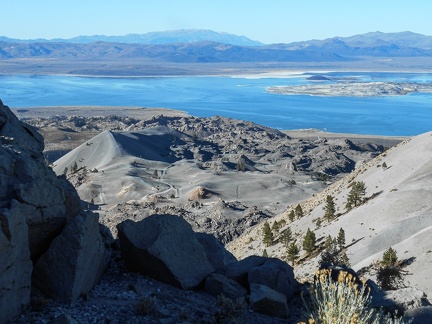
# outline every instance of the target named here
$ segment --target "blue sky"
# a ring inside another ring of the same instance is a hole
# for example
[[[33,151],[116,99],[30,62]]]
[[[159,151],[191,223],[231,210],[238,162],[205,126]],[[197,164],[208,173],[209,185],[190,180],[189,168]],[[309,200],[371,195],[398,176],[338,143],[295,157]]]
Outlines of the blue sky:
[[[296,41],[314,39],[322,39],[335,36],[347,36],[374,31],[391,32],[410,31],[432,36],[432,0],[342,0],[215,0],[211,1],[201,0],[73,0],[0,0],[0,35],[15,38],[68,38],[80,35],[93,35],[97,34],[112,35],[181,29],[210,29],[215,31],[232,33],[245,36],[266,43],[286,43]]]

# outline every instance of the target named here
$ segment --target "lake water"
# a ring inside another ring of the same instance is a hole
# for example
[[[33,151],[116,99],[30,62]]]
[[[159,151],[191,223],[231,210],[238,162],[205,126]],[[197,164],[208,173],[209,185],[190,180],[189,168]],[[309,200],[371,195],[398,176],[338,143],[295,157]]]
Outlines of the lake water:
[[[384,135],[416,135],[432,129],[432,94],[413,94],[405,96],[379,97],[317,97],[302,95],[289,96],[266,93],[266,87],[271,86],[308,83],[305,76],[281,78],[207,77],[122,78],[95,78],[63,76],[0,75],[0,99],[11,108],[18,108],[44,106],[91,105],[159,107],[183,110],[195,116],[212,116],[217,115],[252,121],[264,125],[280,129],[299,129],[314,128],[333,132]],[[424,73],[329,73],[328,75],[339,77],[353,77],[360,81],[378,80],[389,81],[432,82],[432,74]]]

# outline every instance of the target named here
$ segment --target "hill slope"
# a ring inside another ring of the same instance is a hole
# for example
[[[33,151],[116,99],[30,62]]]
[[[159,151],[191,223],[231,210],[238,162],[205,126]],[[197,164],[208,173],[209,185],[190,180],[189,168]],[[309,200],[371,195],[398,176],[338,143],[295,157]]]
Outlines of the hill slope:
[[[382,253],[391,246],[396,250],[400,259],[411,260],[406,269],[410,274],[406,283],[432,295],[432,285],[430,271],[432,264],[430,241],[432,233],[432,131],[405,141],[371,161],[359,167],[355,171],[311,199],[302,203],[303,209],[308,212],[306,216],[288,225],[296,236],[298,245],[302,243],[304,234],[308,227],[315,232],[319,243],[323,243],[326,236],[336,237],[341,227],[346,232],[347,252],[354,269],[358,270],[369,265],[374,261],[382,258]],[[236,256],[242,258],[251,254],[261,254],[265,247],[262,243],[261,226],[257,226],[237,240],[230,243],[229,248]],[[352,181],[363,181],[367,186],[366,197],[371,197],[366,203],[349,211],[344,208]],[[324,214],[323,207],[327,195],[332,195],[335,199],[338,212],[343,214],[334,221],[328,224],[323,219],[321,228],[316,226],[316,220]],[[312,259],[305,258],[301,265],[296,266],[296,273],[308,277],[318,265],[319,256]],[[266,249],[269,255],[283,257],[286,252],[280,243]],[[285,212],[274,219],[285,219],[289,222]],[[301,258],[306,257],[303,250]],[[381,167],[384,163],[388,167]]]

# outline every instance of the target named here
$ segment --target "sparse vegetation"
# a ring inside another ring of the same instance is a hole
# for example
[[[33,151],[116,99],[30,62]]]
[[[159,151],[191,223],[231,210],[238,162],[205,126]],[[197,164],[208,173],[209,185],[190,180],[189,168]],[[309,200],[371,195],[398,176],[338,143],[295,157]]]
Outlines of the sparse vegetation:
[[[291,243],[287,249],[287,260],[291,262],[292,263],[296,262],[295,261],[298,257],[300,251],[299,250],[298,246],[297,246],[295,241]]]
[[[288,226],[288,228],[284,230],[281,234],[280,238],[280,242],[287,248],[288,248],[290,241],[291,243],[292,237],[292,232],[290,228]]]
[[[316,241],[316,237],[315,233],[308,228],[303,243],[303,248],[306,252],[310,253],[314,250]]]
[[[263,243],[268,247],[274,244],[273,243],[274,238],[273,233],[268,222],[266,221],[263,226]]]
[[[156,299],[152,297],[148,297],[136,303],[134,307],[135,311],[136,314],[142,316],[151,315],[155,310],[155,303]]]
[[[325,269],[316,272],[314,283],[310,290],[310,301],[307,302],[302,296],[305,308],[303,317],[307,318],[307,323],[338,324],[387,324],[405,323],[403,319],[398,318],[394,318],[370,307],[371,300],[368,289],[365,283],[358,285],[354,276],[344,271],[340,271],[337,282],[334,282],[331,278],[331,270]]]
[[[349,210],[360,205],[364,202],[364,198],[366,191],[366,187],[364,182],[360,181],[358,182],[354,182],[351,189],[350,193],[348,195],[347,199],[346,208]]]
[[[247,304],[244,298],[238,298],[234,300],[223,295],[218,295],[216,303],[218,307],[218,311],[216,312],[215,316],[217,323],[235,323],[235,319],[242,315],[247,309]]]
[[[404,277],[407,273],[401,268],[402,263],[398,259],[396,251],[391,247],[383,253],[383,257],[378,268],[377,273],[377,281],[380,287],[384,290],[393,290],[398,289],[404,286]]]
[[[342,250],[344,247],[346,242],[345,237],[345,230],[344,232],[343,228],[340,228],[337,239],[337,242],[340,250]]]
[[[292,222],[293,222],[295,218],[295,214],[294,210],[291,210],[288,216],[289,221]]]
[[[324,206],[325,214],[324,212],[324,217],[328,222],[332,221],[335,217],[336,209],[334,200],[333,196],[329,195],[327,195],[326,200],[326,205]]]
[[[320,262],[321,264],[328,263],[335,265],[344,266],[350,267],[349,259],[346,253],[340,246],[337,239],[332,237],[328,234],[325,241],[325,251],[321,254],[321,258]]]
[[[300,204],[298,204],[295,209],[295,217],[298,219],[302,218],[304,215],[303,209],[302,208]]]

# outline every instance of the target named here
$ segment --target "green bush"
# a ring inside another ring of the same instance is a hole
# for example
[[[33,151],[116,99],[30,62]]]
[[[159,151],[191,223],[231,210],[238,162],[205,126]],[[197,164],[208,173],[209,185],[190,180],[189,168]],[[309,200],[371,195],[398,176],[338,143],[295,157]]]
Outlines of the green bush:
[[[361,285],[357,284],[354,276],[345,271],[340,271],[336,282],[331,279],[331,270],[327,269],[323,269],[316,272],[314,283],[310,290],[310,301],[306,302],[302,296],[305,308],[303,315],[307,319],[306,323],[315,324],[380,324],[390,324],[407,323],[401,318],[392,318],[377,310],[370,307],[370,298],[368,289],[365,283]]]

